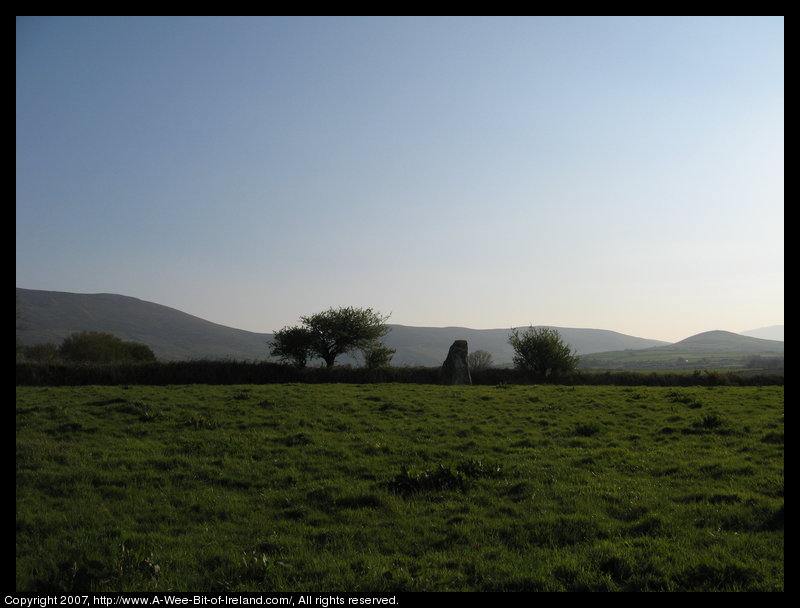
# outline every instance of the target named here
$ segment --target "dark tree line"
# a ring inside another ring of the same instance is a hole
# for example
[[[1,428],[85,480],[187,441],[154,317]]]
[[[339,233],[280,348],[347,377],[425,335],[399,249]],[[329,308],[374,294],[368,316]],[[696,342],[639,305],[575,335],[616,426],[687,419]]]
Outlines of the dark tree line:
[[[17,344],[17,357],[26,360],[44,362],[91,363],[118,363],[151,362],[157,361],[155,355],[149,347],[140,343],[129,341],[125,341],[109,333],[92,331],[84,331],[74,333],[64,339],[60,345],[50,344],[42,344],[25,346]]]

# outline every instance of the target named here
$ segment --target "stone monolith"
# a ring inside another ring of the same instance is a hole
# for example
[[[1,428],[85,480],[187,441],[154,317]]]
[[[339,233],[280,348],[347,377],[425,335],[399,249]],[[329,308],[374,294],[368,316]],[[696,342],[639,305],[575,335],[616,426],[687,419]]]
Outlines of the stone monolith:
[[[442,383],[450,385],[472,384],[471,378],[467,361],[468,347],[466,340],[456,340],[451,346],[447,357],[442,366]]]

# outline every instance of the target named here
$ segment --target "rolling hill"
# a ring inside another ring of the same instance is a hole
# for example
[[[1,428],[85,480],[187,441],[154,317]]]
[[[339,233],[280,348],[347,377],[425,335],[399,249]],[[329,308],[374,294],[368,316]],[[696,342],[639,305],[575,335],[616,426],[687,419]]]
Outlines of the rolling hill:
[[[480,330],[458,327],[415,327],[392,325],[392,330],[385,340],[387,345],[398,350],[392,362],[397,364],[440,365],[447,355],[450,345],[457,339],[467,340],[470,351],[484,350],[492,354],[494,364],[499,366],[512,365],[513,349],[508,343],[510,328]],[[581,355],[605,351],[610,345],[612,349],[639,349],[669,344],[665,342],[635,337],[607,330],[586,328],[570,328],[554,327],[562,337],[563,341],[571,346]]]
[[[699,368],[710,369],[741,368],[750,364],[753,360],[761,362],[766,367],[776,367],[778,363],[782,368],[784,352],[784,342],[751,337],[726,331],[716,330],[694,335],[676,343],[638,350],[615,351],[593,354],[581,360],[581,366],[586,368],[654,370],[695,369]]]
[[[17,318],[16,338],[23,344],[58,343],[73,332],[85,330],[109,332],[123,339],[148,345],[160,360],[213,359],[265,360],[271,334],[251,332],[216,324],[165,306],[118,294],[84,294],[16,288]],[[490,352],[496,365],[511,364],[512,350],[507,342],[509,329],[474,329],[454,327],[437,328],[391,325],[391,331],[384,342],[397,351],[393,359],[393,365],[441,365],[452,342],[457,339],[467,339],[471,351],[481,349]],[[582,355],[606,351],[646,348],[667,345],[664,341],[651,340],[600,329],[557,328],[564,340]]]
[[[202,358],[264,359],[269,335],[240,330],[213,323],[168,307],[127,296],[112,294],[87,294],[21,289],[17,287],[17,321],[16,338],[24,344],[58,343],[74,332],[86,330],[111,333],[122,339],[147,344],[160,360],[182,360]]]
[[[748,354],[784,354],[784,342],[746,336],[727,331],[715,330],[694,335],[671,345],[656,347],[650,350],[662,352],[710,352]]]
[[[784,325],[775,325],[773,326],[765,327],[749,330],[738,332],[742,335],[772,340],[784,341]]]

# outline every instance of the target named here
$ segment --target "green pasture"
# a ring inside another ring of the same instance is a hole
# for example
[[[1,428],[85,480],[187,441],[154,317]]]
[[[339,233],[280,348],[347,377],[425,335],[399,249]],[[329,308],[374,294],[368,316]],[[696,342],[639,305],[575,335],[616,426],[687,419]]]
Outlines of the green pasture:
[[[402,384],[287,384],[283,385],[16,387],[16,590],[21,592],[134,591],[596,591],[782,591],[784,587],[784,395],[783,386],[694,388],[587,386],[446,386]]]
[[[754,364],[759,367],[764,366],[767,370],[783,366],[783,355],[763,355],[743,354],[737,351],[725,352],[700,352],[654,349],[643,349],[590,354],[581,358],[581,365],[585,369],[637,370],[644,371],[673,371],[716,370],[722,372],[742,371],[752,368]]]

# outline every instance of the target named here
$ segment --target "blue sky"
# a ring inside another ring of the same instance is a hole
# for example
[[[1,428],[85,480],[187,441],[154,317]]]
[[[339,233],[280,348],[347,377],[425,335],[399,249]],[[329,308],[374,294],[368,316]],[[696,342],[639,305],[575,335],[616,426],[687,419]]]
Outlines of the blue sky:
[[[783,323],[784,21],[781,17],[710,18],[246,18],[18,17],[16,27],[16,286],[83,293],[118,293],[164,304],[224,325],[266,333],[297,322],[299,316],[342,305],[372,307],[402,325],[502,328],[532,324],[600,328],[672,342],[711,328],[739,331]]]

